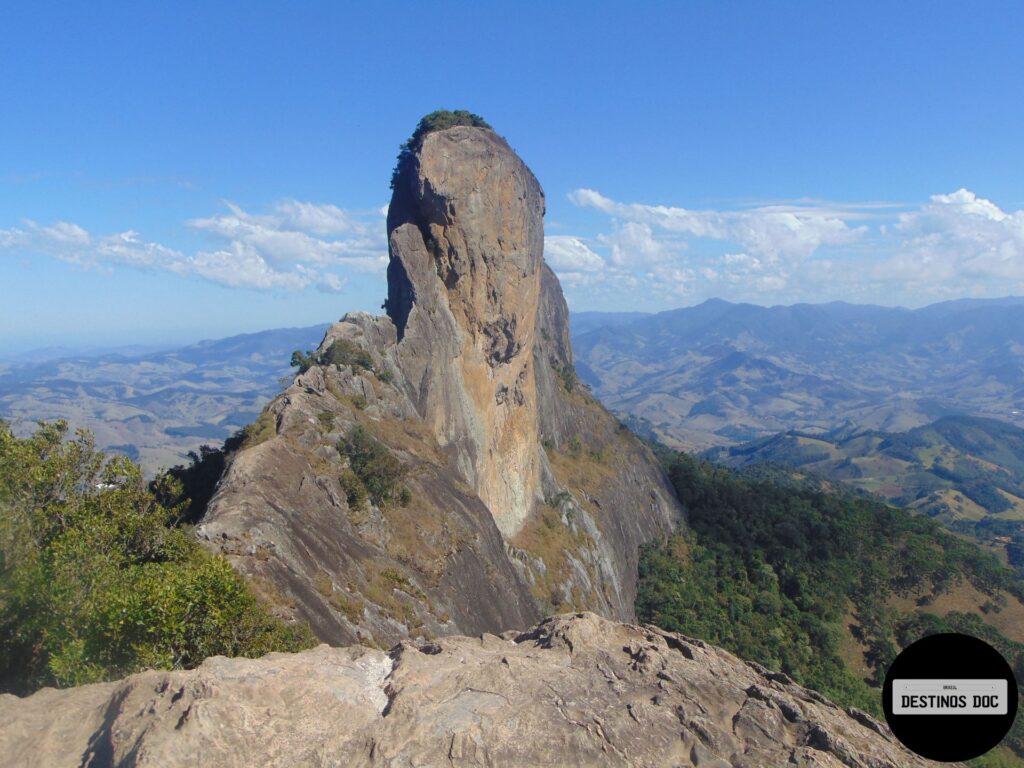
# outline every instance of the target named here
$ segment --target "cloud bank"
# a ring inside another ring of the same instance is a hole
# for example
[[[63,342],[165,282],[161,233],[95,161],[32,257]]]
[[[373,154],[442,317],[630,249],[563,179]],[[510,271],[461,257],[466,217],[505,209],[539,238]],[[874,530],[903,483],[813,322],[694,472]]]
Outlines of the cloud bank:
[[[227,213],[186,221],[187,228],[208,238],[212,246],[190,253],[146,240],[133,230],[107,235],[94,234],[74,223],[60,222],[47,226],[27,220],[18,227],[0,230],[0,249],[42,255],[85,266],[118,266],[163,271],[183,276],[193,275],[225,287],[264,290],[300,290],[311,288],[334,293],[343,289],[346,271],[379,272],[387,265],[387,247],[383,221],[378,209],[368,213],[345,211],[335,206],[290,200],[276,203],[267,213],[255,214],[227,202]]]
[[[663,303],[676,304],[717,296],[760,303],[843,300],[917,304],[958,295],[997,296],[1024,292],[1024,210],[1008,211],[966,189],[932,196],[927,203],[914,206],[882,203],[835,204],[816,201],[796,201],[728,210],[700,210],[617,201],[591,189],[577,189],[568,196],[573,205],[604,215],[604,225],[590,237],[564,235],[546,239],[549,261],[570,287],[583,285],[600,299],[622,306],[642,307],[636,296],[659,296]],[[630,292],[634,301],[617,300]]]
[[[597,225],[589,235],[556,234],[545,237],[545,257],[562,281],[574,305],[631,308],[678,306],[715,296],[759,303],[817,302],[839,299],[863,302],[919,304],[950,297],[1024,294],[1024,209],[1007,210],[967,189],[933,196],[924,204],[840,203],[800,200],[731,209],[695,209],[617,201],[593,189],[577,189],[568,196],[574,207],[597,215]],[[70,221],[46,225],[31,221],[0,231],[0,252],[45,256],[88,267],[123,267],[197,277],[225,287],[269,291],[341,291],[352,273],[381,273],[387,264],[386,209],[346,210],[330,204],[284,200],[258,212],[230,203],[213,215],[184,221],[184,228],[207,245],[188,251],[148,240],[133,230],[107,234],[94,233]]]

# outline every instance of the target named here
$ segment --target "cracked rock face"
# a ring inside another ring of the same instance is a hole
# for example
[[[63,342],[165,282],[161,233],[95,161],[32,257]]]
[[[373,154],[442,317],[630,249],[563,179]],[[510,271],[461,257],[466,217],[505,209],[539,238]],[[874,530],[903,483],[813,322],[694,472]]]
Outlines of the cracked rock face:
[[[190,672],[147,672],[120,681],[61,691],[46,689],[25,699],[0,695],[0,752],[9,764],[43,768],[63,766],[239,766],[625,766],[725,768],[789,766],[900,768],[935,765],[904,750],[884,725],[862,712],[841,710],[816,693],[704,643],[651,628],[611,622],[589,613],[551,617],[528,632],[446,638],[430,643],[398,645],[389,652],[324,646],[299,654],[271,654],[259,660],[213,658]]]

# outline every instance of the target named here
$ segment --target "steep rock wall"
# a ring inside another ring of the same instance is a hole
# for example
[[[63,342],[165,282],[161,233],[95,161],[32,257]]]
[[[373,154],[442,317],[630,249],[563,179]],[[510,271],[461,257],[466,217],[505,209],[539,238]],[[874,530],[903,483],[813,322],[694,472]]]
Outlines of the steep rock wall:
[[[388,312],[399,328],[399,362],[412,388],[410,395],[442,446],[448,447],[457,467],[490,510],[499,529],[506,538],[519,531],[538,499],[539,483],[537,397],[532,355],[542,263],[544,195],[532,173],[499,136],[484,128],[458,127],[426,135],[419,150],[399,172],[388,215],[390,256]]]

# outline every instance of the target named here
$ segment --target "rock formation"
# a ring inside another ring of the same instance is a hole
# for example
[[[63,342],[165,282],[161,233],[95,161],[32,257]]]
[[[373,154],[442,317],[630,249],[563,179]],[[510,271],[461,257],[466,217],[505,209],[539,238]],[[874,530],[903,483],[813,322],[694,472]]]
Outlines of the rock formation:
[[[862,768],[910,768],[933,765],[904,750],[884,725],[858,710],[843,710],[785,677],[703,643],[651,628],[617,624],[588,613],[550,618],[530,631],[399,644],[388,653],[363,647],[335,648],[324,646],[298,654],[271,654],[259,660],[214,658],[187,672],[145,672],[122,680],[65,690],[45,689],[25,699],[0,694],[0,751],[7,763],[27,768],[225,766],[558,766],[742,767],[803,766]]]
[[[533,357],[542,264],[544,196],[532,173],[498,136],[486,129],[462,127],[428,134],[410,167],[399,173],[388,215],[390,254],[387,308],[402,342],[397,349],[399,363],[411,387],[418,413],[430,426],[438,442],[449,449],[458,470],[488,508],[506,539],[519,532],[541,496],[536,377]]]
[[[389,249],[387,317],[352,312],[329,329],[319,349],[319,360],[268,406],[231,462],[198,533],[231,560],[284,615],[308,621],[322,641],[389,645],[402,639],[522,628],[552,610],[591,610],[626,621],[633,616],[638,545],[670,531],[683,514],[654,457],[576,382],[568,333],[568,313],[557,279],[543,261],[544,194],[530,171],[501,137],[487,128],[460,126],[426,133],[398,165],[388,217]],[[342,445],[358,426],[386,448],[402,467],[402,498],[365,503],[351,488],[352,461]]]

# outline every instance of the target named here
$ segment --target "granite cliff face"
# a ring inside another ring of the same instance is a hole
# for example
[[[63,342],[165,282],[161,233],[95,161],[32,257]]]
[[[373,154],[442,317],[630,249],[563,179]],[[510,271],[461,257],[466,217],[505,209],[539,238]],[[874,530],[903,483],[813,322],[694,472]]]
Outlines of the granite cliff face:
[[[843,710],[788,679],[704,643],[651,628],[617,624],[588,613],[550,618],[529,631],[398,644],[387,653],[363,647],[335,648],[324,646],[298,654],[271,654],[259,660],[214,658],[187,672],[145,672],[120,681],[64,690],[45,689],[25,699],[0,694],[0,752],[8,763],[28,768],[226,766],[600,766],[750,768],[787,765],[826,768],[914,768],[932,765],[903,749],[883,724],[856,710]]]
[[[398,167],[388,218],[389,245],[387,317],[351,313],[329,329],[320,347],[320,359],[270,404],[230,463],[198,534],[229,558],[285,616],[306,620],[322,640],[388,645],[407,638],[518,629],[554,610],[592,610],[619,620],[633,617],[638,545],[670,531],[682,512],[656,461],[575,379],[568,333],[568,313],[557,279],[543,261],[543,191],[530,171],[501,137],[486,128],[459,126],[426,134]],[[402,467],[403,502],[363,503],[345,487],[352,460],[340,447],[358,426],[386,448]],[[348,350],[341,360],[331,350]]]
[[[497,134],[483,128],[459,127],[426,135],[420,150],[398,175],[388,217],[390,253],[387,308],[399,335],[398,358],[418,412],[451,456],[459,472],[487,506],[506,539],[519,531],[541,497],[536,377],[533,356],[542,264],[544,195],[532,173]]]

